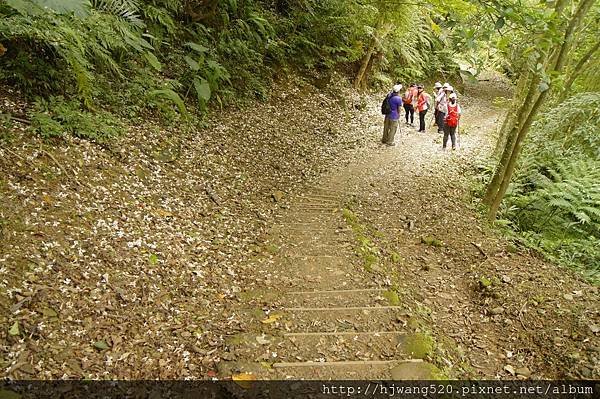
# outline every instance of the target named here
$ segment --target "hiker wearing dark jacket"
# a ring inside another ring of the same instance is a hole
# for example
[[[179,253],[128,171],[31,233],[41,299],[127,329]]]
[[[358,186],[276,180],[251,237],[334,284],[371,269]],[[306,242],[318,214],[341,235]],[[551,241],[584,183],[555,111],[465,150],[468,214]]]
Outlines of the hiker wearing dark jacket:
[[[391,92],[387,95],[386,99],[389,105],[389,113],[385,115],[383,136],[381,142],[389,146],[395,146],[394,138],[398,128],[401,107],[403,103],[399,93],[402,88],[402,84],[396,84]]]

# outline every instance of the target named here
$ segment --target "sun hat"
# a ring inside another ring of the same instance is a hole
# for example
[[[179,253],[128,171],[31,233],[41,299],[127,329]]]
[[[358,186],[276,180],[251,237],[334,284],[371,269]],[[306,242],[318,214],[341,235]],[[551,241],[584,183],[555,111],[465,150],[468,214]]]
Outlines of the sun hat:
[[[399,92],[402,88],[403,86],[401,84],[397,84],[393,86],[393,91],[395,92]]]
[[[457,97],[456,93],[452,93],[449,95],[449,99],[456,99]]]
[[[453,87],[449,85],[448,85],[445,90],[450,91],[454,91]]]
[[[451,87],[449,83],[443,83],[445,84],[441,87],[445,89],[448,87]]]
[[[435,86],[433,87],[438,89],[442,87],[442,86],[441,82],[437,82],[433,85]]]

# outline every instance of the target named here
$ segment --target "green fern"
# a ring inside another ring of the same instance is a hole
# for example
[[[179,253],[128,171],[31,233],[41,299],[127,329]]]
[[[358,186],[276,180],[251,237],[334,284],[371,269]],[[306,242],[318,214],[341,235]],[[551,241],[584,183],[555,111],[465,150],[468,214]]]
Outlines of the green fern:
[[[137,1],[133,0],[92,0],[93,7],[98,10],[105,12],[118,17],[128,22],[134,26],[141,29],[145,27],[144,22],[140,19],[139,12],[139,7]]]

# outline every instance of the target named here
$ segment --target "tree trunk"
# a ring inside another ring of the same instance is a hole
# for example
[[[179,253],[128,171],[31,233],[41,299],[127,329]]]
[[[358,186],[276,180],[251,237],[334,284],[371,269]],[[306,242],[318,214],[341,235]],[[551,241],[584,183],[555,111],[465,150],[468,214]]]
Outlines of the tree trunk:
[[[533,121],[533,119],[539,110],[549,90],[546,90],[539,95],[530,112],[524,124],[520,129],[516,127],[517,133],[514,142],[513,148],[509,155],[500,184],[499,184],[488,211],[488,220],[491,221],[495,220],[501,202],[505,194],[515,169],[517,161],[520,155],[525,137]]]
[[[354,81],[354,89],[360,89],[363,85],[363,81],[365,80],[366,72],[370,63],[372,56],[375,51],[377,44],[377,40],[375,35],[371,40],[366,52],[361,61],[361,65],[358,73]]]
[[[594,54],[600,47],[600,40],[595,45],[590,48],[582,57],[573,69],[573,71],[569,75],[568,79],[565,84],[562,91],[563,95],[570,91],[571,87],[574,82],[580,75],[585,65],[591,58]]]
[[[510,123],[506,128],[509,133],[507,137],[501,157],[492,179],[488,185],[482,202],[491,207],[501,187],[501,183],[504,179],[519,131],[523,125],[532,109],[534,97],[537,93],[537,86],[540,80],[540,76],[532,76],[527,87],[526,96],[515,114],[514,122]],[[567,4],[569,0],[558,0],[555,5],[554,11],[557,16],[560,16]],[[549,57],[545,53],[540,53],[535,63],[553,64],[550,60],[555,56]]]
[[[527,89],[527,94],[517,111],[508,131],[507,137],[503,152],[493,177],[487,187],[485,195],[482,201],[486,205],[491,206],[497,194],[507,169],[510,158],[513,151],[517,136],[520,128],[524,123],[532,107],[534,96],[537,92],[537,85],[539,81],[539,77],[533,76],[529,82]]]
[[[373,55],[381,46],[382,41],[389,33],[394,25],[385,22],[385,18],[382,14],[373,35],[366,52],[361,61],[361,66],[353,84],[355,89],[359,89],[365,86],[371,61]]]
[[[493,153],[495,158],[499,157],[503,148],[505,148],[508,139],[508,135],[515,123],[517,116],[518,116],[516,111],[520,109],[523,104],[523,100],[526,95],[526,91],[529,82],[533,77],[526,66],[521,70],[520,75],[510,107],[511,109],[507,113],[499,133],[495,148]]]
[[[506,169],[488,212],[488,220],[493,221],[496,217],[501,202],[505,194],[513,174],[523,146],[524,141],[533,121],[542,105],[550,90],[550,87],[539,95],[531,108],[523,125],[519,127],[514,147],[506,165]],[[564,34],[564,38],[557,52],[553,54],[549,63],[550,65],[549,72],[556,74],[560,74],[564,66],[572,44],[574,32],[581,23],[595,0],[581,0],[575,13],[569,22]],[[536,90],[536,88],[530,85],[530,89]],[[532,83],[538,80],[534,79]]]

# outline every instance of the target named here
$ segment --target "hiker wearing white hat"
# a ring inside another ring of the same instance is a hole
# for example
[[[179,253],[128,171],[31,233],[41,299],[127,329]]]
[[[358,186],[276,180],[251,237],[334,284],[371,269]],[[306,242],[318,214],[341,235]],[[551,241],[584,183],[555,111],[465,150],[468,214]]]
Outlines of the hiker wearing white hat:
[[[438,94],[436,98],[436,111],[437,109],[436,118],[436,123],[438,127],[438,133],[444,133],[444,119],[447,112],[448,96],[453,90],[452,86],[448,83],[444,83]]]
[[[444,124],[443,149],[446,149],[447,145],[448,137],[452,138],[451,139],[452,145],[452,149],[455,150],[456,148],[456,133],[460,118],[461,114],[461,110],[460,106],[457,101],[457,97],[456,93],[451,92],[448,96],[448,102],[446,107],[446,111],[447,115],[445,117]]]
[[[392,90],[383,101],[382,106],[382,114],[385,114],[383,136],[381,142],[389,146],[395,146],[394,138],[398,128],[400,114],[400,110],[403,104],[402,99],[399,93],[402,89],[402,85],[398,83],[393,86]]]
[[[434,85],[433,95],[434,101],[434,105],[433,122],[434,126],[437,125],[437,112],[438,114],[437,105],[437,98],[441,91],[442,92],[443,92],[442,87],[442,83],[438,81]]]

